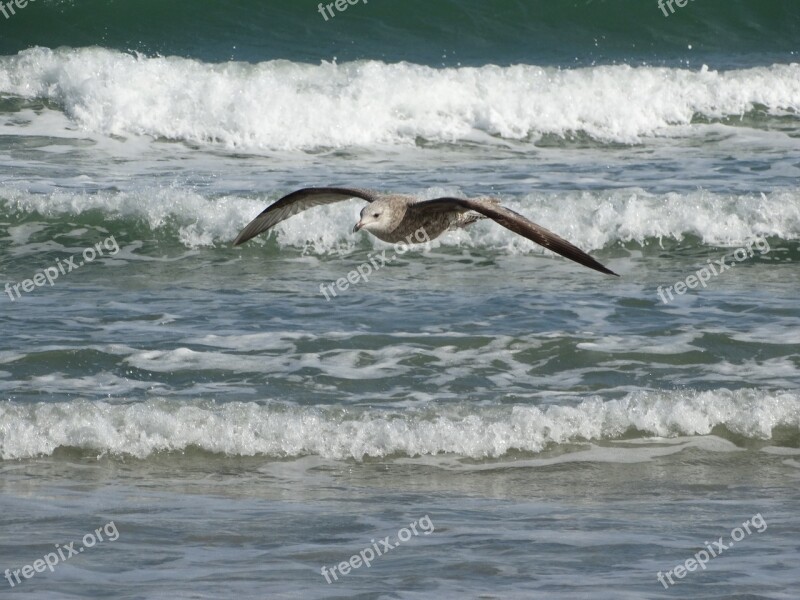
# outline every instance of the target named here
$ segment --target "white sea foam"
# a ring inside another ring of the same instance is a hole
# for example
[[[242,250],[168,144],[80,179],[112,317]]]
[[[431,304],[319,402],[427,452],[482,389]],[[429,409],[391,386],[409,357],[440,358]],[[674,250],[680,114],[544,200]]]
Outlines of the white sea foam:
[[[239,456],[291,457],[313,455],[334,459],[363,459],[367,457],[454,455],[478,459],[500,457],[513,450],[537,452],[552,444],[617,439],[631,429],[653,436],[668,437],[706,435],[722,424],[732,433],[754,439],[770,440],[774,427],[800,428],[800,396],[795,392],[731,391],[723,389],[706,392],[635,392],[620,400],[588,399],[574,406],[543,406],[431,405],[427,408],[396,410],[364,408],[341,409],[280,404],[189,402],[153,400],[132,404],[113,404],[80,400],[61,403],[0,403],[0,457],[5,460],[52,454],[57,448],[74,447],[98,454],[129,455],[144,458],[160,451],[183,451],[193,447],[210,452]]]
[[[758,107],[773,115],[796,114],[800,106],[800,64],[778,65],[725,72],[658,67],[600,66],[566,70],[526,65],[449,68],[434,68],[407,63],[389,64],[377,61],[313,65],[282,61],[210,64],[176,57],[143,57],[100,48],[58,49],[33,48],[0,60],[0,93],[48,99],[56,103],[84,131],[121,135],[142,135],[201,143],[218,143],[233,148],[285,150],[414,143],[417,138],[446,142],[494,137],[515,140],[535,139],[545,134],[567,136],[581,131],[601,141],[635,143],[648,136],[662,135],[691,123],[696,114],[710,120],[740,116]]]
[[[654,240],[682,240],[687,236],[696,236],[706,245],[738,247],[759,237],[775,237],[785,240],[800,240],[800,189],[756,195],[732,195],[698,191],[683,195],[671,194],[656,195],[639,190],[614,190],[598,192],[533,193],[521,198],[503,198],[504,203],[588,250],[611,246],[618,242],[648,243]],[[230,243],[244,225],[287,189],[258,200],[233,196],[208,199],[194,190],[169,187],[146,188],[134,191],[85,193],[61,190],[45,194],[32,193],[8,186],[0,188],[0,205],[11,211],[36,212],[49,219],[79,215],[98,209],[106,215],[107,227],[113,228],[113,220],[135,219],[154,229],[174,228],[179,241],[190,248]],[[371,236],[352,235],[352,228],[362,204],[355,200],[336,205],[317,207],[299,214],[277,226],[275,236],[279,246],[301,248],[318,255],[352,251],[366,239],[376,247],[386,246]],[[507,253],[523,254],[542,251],[540,247],[493,223],[480,222],[467,231],[452,232],[435,241],[433,246],[495,248]],[[10,228],[12,242],[23,243],[37,230],[34,224]],[[436,189],[419,192],[420,199],[435,195]],[[263,243],[264,235],[254,243]]]

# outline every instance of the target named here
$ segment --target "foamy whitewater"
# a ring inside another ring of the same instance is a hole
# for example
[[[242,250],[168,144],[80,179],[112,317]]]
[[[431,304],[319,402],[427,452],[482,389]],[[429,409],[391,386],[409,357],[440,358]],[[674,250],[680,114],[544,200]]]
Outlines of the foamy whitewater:
[[[405,63],[389,64],[377,61],[307,65],[281,60],[253,64],[233,62],[214,64],[174,57],[151,58],[98,48],[77,50],[36,48],[0,60],[0,91],[24,98],[45,99],[57,104],[81,130],[109,135],[144,135],[187,142],[219,144],[231,150],[303,150],[413,143],[418,136],[434,143],[484,139],[534,141],[545,135],[567,136],[582,133],[598,141],[634,144],[646,137],[675,135],[700,116],[712,122],[749,117],[766,119],[795,114],[800,106],[800,64],[790,64],[719,72],[704,65],[699,69],[618,65],[564,70],[529,65],[437,68]]]
[[[646,393],[632,394],[622,400],[589,399],[575,406],[544,406],[476,407],[462,404],[447,408],[431,406],[403,411],[356,409],[347,414],[331,409],[245,403],[212,404],[196,402],[177,405],[161,399],[125,406],[77,401],[66,406],[43,403],[1,408],[0,419],[11,424],[0,446],[0,455],[4,460],[49,455],[58,447],[77,447],[103,455],[107,453],[145,458],[156,452],[183,451],[191,447],[213,453],[244,456],[293,457],[312,455],[335,459],[382,457],[395,454],[414,456],[452,454],[478,459],[501,457],[513,449],[539,453],[549,444],[612,440],[629,431],[667,438],[683,435],[709,435],[716,427],[755,439],[770,440],[774,427],[800,428],[800,396],[795,393],[780,393],[764,397],[747,389],[734,394],[722,389],[715,393],[669,395]]]
[[[789,40],[800,39],[800,9],[786,5],[761,8],[739,1],[691,3],[666,19],[656,5],[563,7],[543,2],[359,3],[325,22],[311,3],[217,5],[145,2],[125,9],[105,0],[73,4],[39,0],[0,26],[0,196],[0,598],[146,598],[648,598],[793,598],[800,585],[797,538],[800,471],[800,68]],[[364,202],[352,200],[304,211],[241,247],[230,247],[239,230],[274,200],[302,186],[362,186],[429,198],[488,195],[575,243],[622,277],[602,277],[486,220],[403,253],[365,233],[351,233]],[[321,291],[381,254],[392,259],[331,297]],[[36,561],[73,541],[85,550],[40,571]],[[691,571],[688,562],[719,539],[730,547]],[[397,544],[359,567],[350,559],[381,541]],[[91,543],[112,521],[120,536]],[[434,530],[411,532],[427,515]]]

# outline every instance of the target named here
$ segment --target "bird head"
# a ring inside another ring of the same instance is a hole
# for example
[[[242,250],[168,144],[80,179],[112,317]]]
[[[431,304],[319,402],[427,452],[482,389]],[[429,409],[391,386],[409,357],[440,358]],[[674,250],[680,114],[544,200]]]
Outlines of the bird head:
[[[374,234],[385,234],[389,233],[396,227],[398,219],[396,219],[394,207],[390,204],[376,200],[363,208],[360,214],[360,219],[356,224],[353,230],[354,233],[362,229],[370,232]]]

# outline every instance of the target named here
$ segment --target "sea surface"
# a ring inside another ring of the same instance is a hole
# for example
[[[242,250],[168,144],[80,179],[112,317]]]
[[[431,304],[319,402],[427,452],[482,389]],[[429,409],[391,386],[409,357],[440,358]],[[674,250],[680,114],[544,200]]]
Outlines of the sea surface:
[[[31,0],[0,24],[0,599],[576,599],[797,599],[800,585],[800,3],[789,1],[702,0],[663,13],[656,1],[362,0],[323,16],[316,1]],[[488,195],[574,242],[621,276],[606,276],[554,255],[488,220],[407,250],[352,231],[363,203],[355,199],[303,212],[241,247],[231,247],[237,232],[268,204],[301,186],[368,187],[423,197]]]

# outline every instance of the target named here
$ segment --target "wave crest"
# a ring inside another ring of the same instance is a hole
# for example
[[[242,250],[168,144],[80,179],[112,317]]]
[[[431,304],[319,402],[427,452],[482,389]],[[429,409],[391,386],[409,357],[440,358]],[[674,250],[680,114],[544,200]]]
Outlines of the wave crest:
[[[436,68],[407,63],[388,64],[378,61],[310,65],[279,60],[254,64],[235,62],[215,64],[175,57],[147,57],[98,48],[60,49],[33,48],[0,60],[0,92],[55,102],[84,130],[110,135],[142,135],[203,144],[221,144],[229,148],[263,150],[308,150],[339,147],[414,144],[419,139],[445,143],[491,137],[509,140],[535,140],[545,136],[587,135],[599,141],[630,144],[692,123],[696,118],[718,121],[755,112],[779,116],[796,116],[800,105],[800,65],[794,64],[720,72],[704,68],[698,71],[663,67],[599,66],[566,70],[528,65]]]
[[[620,400],[587,399],[574,406],[490,406],[444,405],[398,411],[357,408],[347,409],[247,403],[216,404],[200,401],[185,403],[155,400],[126,405],[81,401],[23,404],[9,402],[0,405],[0,457],[5,460],[50,455],[58,448],[78,448],[86,452],[144,458],[159,452],[184,451],[191,448],[232,456],[264,456],[277,458],[316,455],[324,458],[362,460],[369,457],[455,455],[476,459],[501,457],[513,451],[538,453],[553,444],[619,439],[632,430],[644,435],[665,437],[707,435],[723,427],[732,434],[752,439],[769,440],[778,426],[790,429],[796,438],[800,429],[800,396],[792,392],[766,393],[756,390],[721,390],[706,392],[635,392]]]
[[[593,250],[629,242],[647,245],[652,241],[681,240],[688,236],[698,238],[703,245],[737,247],[760,236],[792,241],[800,239],[800,192],[793,190],[768,194],[734,196],[701,191],[684,195],[672,194],[657,195],[638,190],[615,190],[598,192],[535,193],[519,199],[503,199],[504,204],[566,237],[583,248]],[[53,230],[61,228],[67,233],[73,228],[64,218],[91,226],[97,223],[96,211],[101,213],[103,227],[123,234],[120,239],[137,239],[137,228],[162,232],[168,239],[190,248],[229,244],[241,228],[281,193],[269,199],[256,199],[233,196],[209,199],[193,190],[174,187],[145,189],[129,192],[103,191],[92,194],[61,190],[47,194],[38,194],[0,187],[0,203],[10,214],[10,240],[17,245],[29,244],[37,232],[30,215],[37,214],[48,224],[47,239],[52,238]],[[332,206],[318,207],[299,214],[277,226],[273,235],[281,248],[299,248],[320,255],[352,251],[367,239],[377,247],[383,244],[370,236],[354,236],[350,233],[362,205],[354,200]],[[435,246],[461,246],[498,249],[513,253],[542,252],[541,248],[492,223],[482,222],[465,231],[452,232],[436,240]],[[444,190],[430,189],[419,195],[426,198],[444,194]],[[269,237],[261,236],[252,243],[263,244]]]

